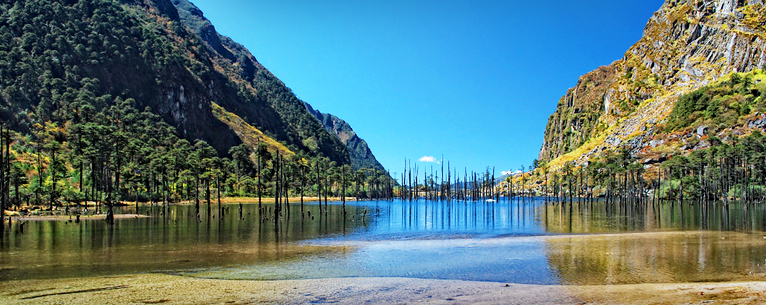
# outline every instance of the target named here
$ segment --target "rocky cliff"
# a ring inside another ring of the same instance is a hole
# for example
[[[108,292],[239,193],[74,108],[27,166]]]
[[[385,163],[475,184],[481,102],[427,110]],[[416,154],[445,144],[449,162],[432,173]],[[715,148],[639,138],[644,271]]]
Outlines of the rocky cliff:
[[[550,116],[539,156],[541,161],[571,161],[584,162],[601,151],[623,146],[635,154],[648,144],[663,125],[681,95],[702,87],[730,73],[749,71],[763,66],[766,62],[766,10],[763,0],[668,0],[650,19],[644,30],[644,36],[626,52],[622,59],[582,76],[576,85],[559,101],[556,111]]]

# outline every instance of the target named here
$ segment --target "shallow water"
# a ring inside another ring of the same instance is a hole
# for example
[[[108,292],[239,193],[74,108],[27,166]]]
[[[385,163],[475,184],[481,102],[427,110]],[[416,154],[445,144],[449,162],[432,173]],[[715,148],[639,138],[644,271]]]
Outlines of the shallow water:
[[[345,209],[338,203],[330,203],[326,211],[315,203],[306,204],[302,217],[299,204],[291,204],[289,211],[276,225],[273,221],[273,210],[258,210],[257,205],[245,203],[240,214],[238,204],[225,205],[223,218],[215,205],[209,212],[204,204],[198,218],[193,206],[172,206],[163,214],[161,208],[140,208],[139,213],[153,216],[148,218],[119,219],[110,227],[102,221],[84,221],[78,224],[64,221],[33,221],[15,222],[0,240],[0,280],[67,277],[145,272],[162,272],[201,277],[235,279],[287,279],[376,276],[387,276],[488,281],[535,284],[595,284],[740,280],[764,279],[766,252],[766,219],[763,207],[710,206],[667,203],[637,207],[597,203],[547,203],[540,200],[485,202],[397,201],[348,202]],[[125,207],[118,213],[135,213],[134,208]]]

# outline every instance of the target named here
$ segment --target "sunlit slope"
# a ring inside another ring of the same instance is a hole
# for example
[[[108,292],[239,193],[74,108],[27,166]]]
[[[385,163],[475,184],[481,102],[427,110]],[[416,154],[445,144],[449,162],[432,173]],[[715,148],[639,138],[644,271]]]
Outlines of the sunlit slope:
[[[568,161],[582,163],[604,151],[625,147],[635,156],[648,145],[656,135],[663,132],[662,128],[680,96],[707,85],[732,72],[746,72],[763,66],[766,61],[766,47],[765,36],[766,9],[760,1],[747,1],[743,4],[729,0],[677,1],[668,0],[650,19],[644,31],[644,36],[626,52],[622,59],[582,76],[575,87],[571,88],[558,104],[557,109],[549,119],[539,158],[555,168]]]

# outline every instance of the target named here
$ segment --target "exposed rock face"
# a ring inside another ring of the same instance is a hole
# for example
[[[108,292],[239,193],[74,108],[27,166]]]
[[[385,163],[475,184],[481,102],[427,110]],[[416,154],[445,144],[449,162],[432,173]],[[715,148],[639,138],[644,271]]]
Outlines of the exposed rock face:
[[[542,161],[549,161],[574,150],[590,140],[590,144],[580,150],[580,156],[574,157],[582,161],[605,149],[613,148],[630,140],[638,145],[651,140],[655,125],[662,123],[670,112],[678,96],[691,90],[699,88],[728,73],[748,71],[766,65],[766,8],[761,0],[668,0],[650,19],[640,40],[628,50],[622,59],[585,75],[559,102],[557,109],[549,119],[539,157]]]
[[[556,111],[550,117],[546,128],[545,141],[540,153],[540,160],[547,160],[557,156],[562,152],[567,152],[581,145],[594,136],[598,129],[599,117],[606,112],[603,110],[613,107],[613,102],[611,96],[614,92],[611,88],[616,70],[613,66],[604,66],[581,77],[575,87],[568,90],[567,94],[560,99]]]

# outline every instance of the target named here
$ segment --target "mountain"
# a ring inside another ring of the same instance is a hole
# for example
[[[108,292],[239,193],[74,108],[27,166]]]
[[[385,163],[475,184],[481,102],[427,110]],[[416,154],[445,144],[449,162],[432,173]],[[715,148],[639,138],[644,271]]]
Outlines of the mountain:
[[[32,1],[0,1],[0,34],[3,38],[0,50],[0,119],[25,134],[44,122],[53,122],[61,126],[101,113],[122,101],[130,100],[136,109],[152,111],[175,129],[179,136],[190,141],[205,140],[221,155],[227,155],[232,146],[252,142],[248,135],[263,134],[265,142],[275,149],[274,142],[284,143],[282,150],[305,151],[311,156],[324,156],[340,164],[350,164],[349,152],[339,138],[327,132],[288,87],[261,65],[247,49],[226,37],[219,35],[200,10],[187,1],[153,0],[34,0]]]
[[[690,137],[693,130],[703,127],[705,134],[727,136],[721,132],[745,126],[758,115],[755,107],[740,111],[735,119],[715,126],[684,126],[688,129],[667,128],[668,119],[672,112],[685,113],[674,109],[684,97],[710,85],[719,86],[721,81],[746,78],[754,82],[753,75],[733,74],[737,72],[749,72],[766,65],[766,8],[761,0],[668,0],[650,19],[644,30],[643,37],[627,51],[621,59],[586,74],[559,100],[556,111],[549,118],[538,159],[555,166],[570,161],[581,164],[608,151],[625,148],[633,158],[647,158],[646,162],[655,162],[668,155],[657,151],[664,149],[682,153],[695,147],[681,144],[668,146],[667,138]],[[724,107],[741,107],[748,92],[743,91],[737,104],[729,101]],[[738,86],[743,90],[757,89],[748,84]],[[756,96],[751,96],[750,101],[754,102]],[[730,80],[728,88],[735,85]]]
[[[385,170],[384,168],[375,157],[369,147],[366,141],[358,136],[347,122],[331,114],[321,112],[312,108],[307,102],[305,106],[323,125],[327,131],[335,135],[345,144],[350,156],[352,165],[355,170],[362,168]]]
[[[246,49],[229,38],[218,34],[212,24],[205,18],[200,10],[187,0],[172,0],[179,13],[182,22],[200,36],[212,50],[235,65],[243,67],[240,72],[240,76],[252,82],[259,82],[266,83],[273,82],[277,79],[269,74],[261,81],[255,72],[263,68]],[[352,166],[356,169],[365,168],[384,170],[383,166],[379,163],[365,141],[358,136],[345,121],[333,115],[316,111],[306,102],[296,103],[297,98],[292,97],[290,103],[283,103],[276,109],[281,112],[302,112],[300,105],[304,105],[306,110],[318,120],[327,132],[335,136],[346,146]],[[284,87],[284,84],[278,83],[277,86]],[[275,90],[270,87],[265,90]]]

